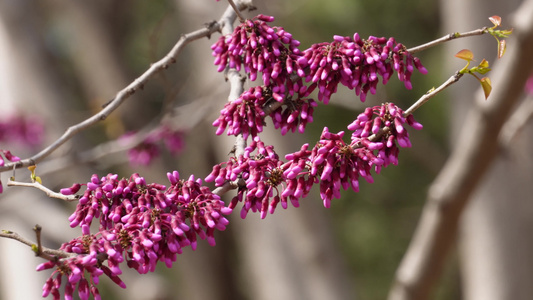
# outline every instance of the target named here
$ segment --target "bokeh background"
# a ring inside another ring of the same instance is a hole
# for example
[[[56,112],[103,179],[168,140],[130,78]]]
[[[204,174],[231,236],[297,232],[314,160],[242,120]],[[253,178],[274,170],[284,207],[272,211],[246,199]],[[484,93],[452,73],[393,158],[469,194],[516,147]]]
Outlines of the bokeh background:
[[[129,288],[121,290],[104,278],[100,284],[104,299],[381,299],[387,298],[397,269],[416,228],[430,185],[446,161],[462,127],[468,109],[479,95],[479,86],[473,78],[465,78],[416,112],[414,117],[424,125],[424,130],[411,133],[414,148],[402,150],[399,165],[385,169],[372,184],[362,182],[359,194],[348,191],[328,209],[324,208],[317,194],[301,201],[301,208],[279,209],[264,220],[252,213],[243,221],[235,213],[227,230],[217,235],[217,247],[210,247],[204,240],[194,252],[189,249],[181,254],[172,270],[160,265],[156,273],[144,275],[127,272],[122,276]],[[0,120],[19,113],[46,126],[41,146],[0,144],[21,157],[28,157],[59,137],[68,127],[89,117],[150,65],[165,55],[183,34],[202,27],[206,23],[219,18],[227,6],[226,2],[174,0],[149,1],[129,0],[57,1],[3,0],[0,4]],[[87,182],[92,174],[116,173],[125,177],[137,171],[150,182],[166,182],[166,171],[178,170],[184,176],[206,177],[213,164],[227,160],[233,139],[215,136],[211,124],[227,99],[229,86],[213,64],[210,47],[218,35],[189,44],[175,64],[154,78],[107,119],[77,136],[36,168],[47,187],[58,190],[75,182]],[[461,220],[459,239],[448,256],[444,270],[431,295],[431,299],[531,299],[533,295],[533,227],[531,139],[530,123],[514,137],[511,145],[502,145],[501,153],[477,188]],[[392,36],[409,48],[453,32],[462,32],[491,25],[488,16],[501,15],[506,29],[512,26],[513,15],[526,1],[469,0],[425,1],[302,0],[286,1],[254,0],[257,10],[245,13],[249,18],[259,13],[276,16],[274,25],[283,27],[302,43],[301,50],[314,43],[331,40],[333,35]],[[464,48],[472,49],[478,62],[483,58],[496,63],[497,42],[488,35],[449,42],[418,54],[430,74],[413,74],[413,90],[407,90],[394,78],[363,103],[348,89],[340,88],[328,106],[319,105],[305,135],[291,134],[282,139],[269,125],[263,139],[273,144],[280,155],[298,150],[303,142],[315,143],[325,125],[333,132],[343,130],[364,107],[391,101],[405,109],[431,88],[440,84],[465,64],[453,54]],[[75,206],[47,198],[40,191],[7,187],[0,197],[0,227],[33,238],[32,227],[37,223],[43,226],[43,243],[53,249],[79,234],[78,229],[69,229],[67,219]],[[33,271],[42,260],[34,257],[30,249],[12,240],[0,240],[0,299],[39,299],[42,285],[50,273]],[[185,147],[175,156],[165,151],[148,166],[130,166],[126,150],[113,140],[128,132],[152,130],[162,123],[184,131]],[[16,170],[17,180],[29,180],[29,171]],[[12,173],[1,173],[4,184]],[[531,70],[531,62],[526,61],[523,69]]]

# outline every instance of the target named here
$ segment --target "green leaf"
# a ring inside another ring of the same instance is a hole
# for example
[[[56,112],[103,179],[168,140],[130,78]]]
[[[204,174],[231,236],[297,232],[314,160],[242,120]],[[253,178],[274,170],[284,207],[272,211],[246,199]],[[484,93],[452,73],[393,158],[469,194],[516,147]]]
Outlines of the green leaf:
[[[474,56],[472,52],[473,51],[471,51],[467,49],[464,49],[460,51],[454,56],[461,59],[463,59],[469,62],[473,60]]]
[[[489,63],[484,58],[481,63],[476,67],[471,68],[470,71],[471,72],[473,73],[476,72],[483,75],[484,74],[485,74],[491,70],[489,67]]]
[[[481,68],[489,68],[489,62],[484,59],[483,59],[479,65],[478,67]]]
[[[485,77],[480,80],[481,84],[482,87],[485,95],[485,99],[487,99],[489,96],[491,92],[492,88],[490,79],[487,77]]]
[[[512,33],[514,29],[506,30],[495,30],[491,28],[488,29],[489,34],[490,34],[496,38],[505,38],[509,37]]]
[[[508,30],[499,30],[499,33],[503,36],[501,37],[505,37],[505,38],[511,35],[514,29],[513,27],[512,29]]]

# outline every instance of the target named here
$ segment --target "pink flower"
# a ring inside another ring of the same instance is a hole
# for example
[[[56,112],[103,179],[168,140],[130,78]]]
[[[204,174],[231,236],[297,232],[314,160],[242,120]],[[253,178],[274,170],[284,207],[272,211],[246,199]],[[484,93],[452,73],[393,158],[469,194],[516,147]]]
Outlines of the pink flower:
[[[217,127],[216,134],[220,136],[226,129],[228,135],[235,135],[242,134],[245,139],[249,136],[256,138],[263,130],[265,114],[264,110],[268,105],[277,101],[283,103],[270,114],[275,128],[280,129],[283,136],[289,131],[293,132],[297,130],[301,133],[303,133],[307,124],[313,121],[313,116],[314,108],[318,104],[312,99],[307,97],[313,90],[313,88],[306,88],[300,80],[291,85],[290,91],[285,98],[278,94],[271,87],[253,87],[246,91],[236,100],[226,104],[222,110],[218,119],[214,121],[212,125]]]
[[[407,124],[416,129],[421,129],[422,125],[416,122],[411,115],[404,117],[401,109],[391,103],[368,108],[349,125],[348,129],[353,130],[351,141],[348,145],[343,140],[344,132],[332,133],[325,127],[319,141],[312,150],[308,150],[309,145],[305,144],[300,151],[287,155],[286,159],[290,161],[282,165],[286,185],[281,195],[295,200],[307,196],[313,184],[320,183],[320,194],[325,207],[329,207],[333,198],[339,198],[341,188],[345,190],[352,188],[356,193],[359,189],[359,178],[363,177],[368,182],[373,183],[372,169],[379,173],[382,167],[398,163],[399,147],[410,147],[409,136],[403,124]]]
[[[366,40],[360,38],[356,32],[353,37],[334,36],[334,41],[314,44],[308,49],[304,50],[302,55],[296,62],[298,66],[298,75],[308,82],[318,83],[318,100],[328,103],[332,94],[336,92],[338,83],[355,90],[356,95],[364,102],[368,92],[375,94],[380,75],[385,85],[396,70],[398,77],[408,89],[412,88],[410,80],[414,65],[422,74],[428,73],[419,60],[409,54],[401,43],[396,43],[394,38],[375,37],[371,36]]]
[[[182,253],[182,248],[188,246],[196,249],[198,237],[207,240],[210,245],[215,245],[214,230],[224,230],[230,222],[223,216],[231,213],[232,209],[226,206],[219,196],[212,193],[208,187],[202,186],[202,181],[191,176],[188,180],[180,179],[179,172],[166,173],[170,183],[169,187],[156,183],[147,183],[145,179],[138,174],[134,174],[128,179],[120,178],[115,174],[109,174],[104,177],[92,176],[79,200],[76,210],[69,218],[72,227],[80,226],[84,235],[62,245],[60,249],[75,256],[42,264],[36,269],[43,270],[55,267],[59,270],[54,272],[43,288],[43,295],[52,294],[59,297],[59,287],[53,284],[54,280],[59,281],[64,274],[68,279],[64,294],[68,298],[77,290],[80,298],[84,299],[91,293],[96,299],[100,295],[96,286],[100,275],[105,274],[122,287],[126,287],[118,276],[122,273],[121,265],[125,262],[128,267],[136,269],[141,274],[155,271],[157,262],[162,261],[170,268],[176,259],[176,255]],[[80,188],[81,184],[76,184],[60,191],[64,194],[75,194]],[[99,220],[99,231],[93,235],[90,231],[93,220]],[[85,281],[87,273],[92,280]],[[107,266],[103,265],[107,260]]]
[[[184,147],[183,137],[184,133],[178,130],[173,130],[167,126],[161,126],[148,134],[143,141],[128,151],[128,156],[129,160],[132,165],[140,165],[147,166],[156,158],[160,156],[160,141],[162,141],[169,152],[173,155],[178,154]],[[122,136],[121,139],[126,140],[133,137],[134,133],[130,132]]]
[[[238,72],[242,67],[248,75],[251,81],[255,81],[259,73],[262,73],[263,82],[265,86],[280,86],[289,80],[289,75],[294,72],[296,67],[295,60],[301,55],[298,47],[300,42],[294,39],[291,34],[287,32],[281,27],[270,27],[267,23],[274,21],[274,17],[262,15],[259,15],[254,18],[246,21],[235,28],[233,34],[226,36],[221,36],[217,42],[211,47],[215,60],[214,64],[218,66],[218,71],[222,72],[226,67],[235,68]]]
[[[20,161],[20,158],[14,155],[8,150],[4,150],[0,149],[0,166],[3,166],[5,162],[4,159],[4,157],[7,161],[11,162],[15,162]]]
[[[0,121],[0,142],[15,142],[32,147],[39,146],[42,142],[44,134],[44,125],[41,119],[35,116],[28,117],[21,115],[15,115],[4,120]]]
[[[245,150],[245,153],[237,158],[233,157],[228,161],[214,166],[212,172],[204,179],[208,182],[214,181],[217,186],[222,186],[227,181],[234,181],[241,177],[244,182],[244,186],[240,187],[236,195],[229,204],[229,208],[234,209],[239,202],[243,202],[243,206],[241,210],[241,218],[245,218],[250,210],[254,212],[260,212],[262,218],[266,217],[267,212],[273,213],[278,202],[282,201],[284,208],[286,208],[287,198],[282,199],[278,187],[283,188],[285,181],[281,167],[283,163],[278,159],[278,155],[274,151],[273,146],[265,146],[263,142],[256,137]],[[298,207],[298,202],[293,204]]]

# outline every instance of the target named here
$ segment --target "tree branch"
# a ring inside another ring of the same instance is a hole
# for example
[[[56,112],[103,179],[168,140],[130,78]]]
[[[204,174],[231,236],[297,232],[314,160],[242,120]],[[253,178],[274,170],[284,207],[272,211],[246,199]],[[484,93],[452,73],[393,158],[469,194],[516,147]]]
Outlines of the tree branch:
[[[493,84],[499,88],[494,90],[488,101],[484,101],[480,90],[476,102],[468,114],[461,135],[457,138],[450,158],[431,186],[420,220],[408,249],[397,271],[388,299],[392,300],[427,299],[444,266],[445,260],[456,238],[458,225],[462,213],[471,195],[494,159],[499,149],[496,137],[507,119],[513,106],[521,96],[525,82],[533,67],[530,57],[533,50],[533,21],[530,17],[533,13],[533,1],[526,1],[517,11],[514,21],[515,31],[506,56],[501,65],[493,71]]]
[[[498,138],[500,146],[504,149],[508,147],[511,143],[513,139],[528,122],[530,120],[533,118],[533,97],[529,96],[516,108],[512,116],[507,121],[504,125],[502,129]]]
[[[464,74],[457,72],[446,81],[443,84],[436,88],[434,88],[429,91],[424,95],[416,102],[404,112],[404,116],[407,116],[411,114],[423,105],[430,99],[451,85],[457,82]]]
[[[245,21],[245,18],[244,18],[236,4],[235,4],[233,0],[228,0],[229,3],[235,12],[241,23]]]
[[[45,259],[49,260],[53,260],[57,257],[66,258],[75,256],[76,254],[72,253],[68,253],[64,251],[60,250],[51,249],[41,246],[40,239],[40,234],[41,228],[38,224],[34,228],[37,237],[38,243],[36,244],[24,238],[18,234],[14,232],[6,230],[0,230],[0,237],[12,239],[22,243],[32,248],[32,249],[36,255]]]
[[[143,87],[153,76],[176,62],[177,58],[185,46],[191,42],[205,37],[209,37],[214,33],[221,30],[224,32],[226,28],[230,28],[236,17],[233,9],[230,5],[219,21],[211,23],[205,28],[183,35],[165,57],[153,64],[145,72],[117,94],[100,112],[81,122],[68,128],[61,137],[60,137],[50,145],[38,153],[31,157],[15,162],[8,163],[0,167],[0,172],[10,170],[14,168],[20,168],[35,165],[47,157],[78,133],[105,119],[127,99],[132,95]],[[240,10],[251,6],[251,1],[247,0],[237,1],[237,6]]]
[[[37,182],[30,183],[20,182],[15,181],[10,179],[7,184],[7,186],[13,186],[32,187],[38,189],[44,192],[48,197],[53,198],[59,199],[70,202],[78,199],[78,197],[73,195],[69,196],[64,195],[60,193],[55,192],[49,189],[41,184]]]
[[[459,38],[461,38],[473,36],[482,35],[488,32],[486,27],[482,27],[484,28],[474,30],[472,31],[461,33],[452,33],[422,45],[407,49],[406,51],[407,51],[412,54],[425,50],[434,46],[436,46],[445,42],[453,40]]]

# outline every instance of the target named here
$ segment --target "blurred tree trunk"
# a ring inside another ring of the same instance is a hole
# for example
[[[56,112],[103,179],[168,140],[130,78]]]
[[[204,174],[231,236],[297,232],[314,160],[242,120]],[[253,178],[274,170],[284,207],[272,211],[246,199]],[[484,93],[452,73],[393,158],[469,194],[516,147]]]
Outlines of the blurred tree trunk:
[[[506,146],[487,173],[468,204],[461,220],[459,232],[459,255],[464,299],[480,299],[495,300],[512,299],[530,299],[533,294],[533,261],[530,257],[533,252],[533,239],[529,233],[533,227],[531,194],[533,194],[533,162],[530,154],[533,149],[532,128],[531,123],[513,139],[512,144]],[[513,27],[511,23],[513,15],[508,14],[518,9],[519,1],[471,1],[454,0],[441,2],[443,26],[446,33],[477,28],[481,24],[490,26],[487,18],[495,13],[503,18],[503,28]],[[454,86],[449,92],[452,103],[451,111],[452,137],[456,136],[460,130],[469,130],[462,126],[466,111],[472,104],[475,92],[479,92],[477,84],[461,84]],[[490,36],[482,39],[473,39],[463,40],[460,50],[454,43],[447,44],[446,59],[464,48],[472,49],[477,61],[487,58],[495,62],[496,42]],[[494,73],[499,70],[498,65],[514,58],[505,55],[501,62],[495,64]],[[494,90],[500,88],[497,82],[493,81]],[[517,43],[510,43],[507,47],[516,47]],[[499,138],[496,131],[493,138]],[[488,76],[494,78],[492,71]]]

